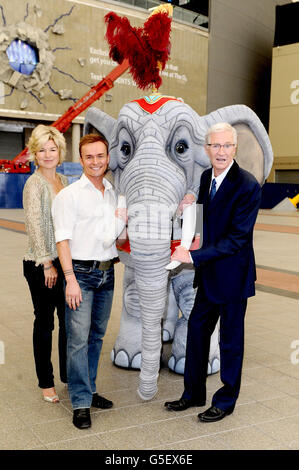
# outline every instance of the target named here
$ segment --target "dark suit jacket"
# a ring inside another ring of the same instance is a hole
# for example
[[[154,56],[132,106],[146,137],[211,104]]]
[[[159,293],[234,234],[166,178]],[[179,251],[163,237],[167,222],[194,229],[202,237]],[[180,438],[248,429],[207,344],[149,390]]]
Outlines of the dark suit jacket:
[[[225,303],[246,298],[255,295],[255,287],[256,273],[253,246],[253,230],[261,200],[261,187],[253,175],[242,169],[235,161],[220,186],[211,202],[209,202],[209,191],[212,172],[212,168],[204,171],[201,178],[198,203],[203,204],[203,221],[202,248],[190,252],[196,269],[194,284],[202,289],[209,300],[216,303]]]

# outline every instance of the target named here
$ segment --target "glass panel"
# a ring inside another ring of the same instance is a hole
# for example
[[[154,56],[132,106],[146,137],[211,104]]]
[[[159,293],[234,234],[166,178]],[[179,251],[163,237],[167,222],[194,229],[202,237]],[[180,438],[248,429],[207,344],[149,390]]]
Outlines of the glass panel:
[[[278,183],[293,183],[298,184],[299,182],[299,170],[276,170],[275,173],[275,182]]]
[[[6,159],[11,160],[23,150],[23,144],[24,146],[23,137],[23,133],[18,132],[8,132],[0,131],[0,143],[1,141],[0,150],[0,159]]]
[[[38,53],[36,48],[27,43],[20,40],[20,39],[16,39],[7,47],[6,51],[11,67],[15,70],[23,74],[27,75],[31,75],[35,68],[38,62]]]
[[[198,5],[195,7],[196,11],[194,12],[188,8],[189,1],[181,1],[181,6],[186,5],[187,8],[181,8],[176,5],[180,4],[177,2],[173,3],[177,6],[174,7],[173,18],[181,21],[208,29],[208,16],[203,15],[197,12],[201,11]],[[116,2],[130,5],[148,10],[166,2],[171,3],[171,2],[167,0],[163,1],[155,0],[115,0]]]

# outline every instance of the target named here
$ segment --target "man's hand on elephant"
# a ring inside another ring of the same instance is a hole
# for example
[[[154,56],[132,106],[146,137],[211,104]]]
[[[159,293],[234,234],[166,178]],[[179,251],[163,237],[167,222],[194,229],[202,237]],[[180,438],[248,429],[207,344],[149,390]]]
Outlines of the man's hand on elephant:
[[[183,212],[186,207],[194,203],[195,201],[195,197],[193,194],[189,193],[187,193],[182,200],[179,205],[177,211],[177,216],[180,216]]]
[[[192,259],[189,252],[186,248],[181,245],[177,247],[175,251],[171,257],[171,261],[178,261],[182,263],[192,263]]]

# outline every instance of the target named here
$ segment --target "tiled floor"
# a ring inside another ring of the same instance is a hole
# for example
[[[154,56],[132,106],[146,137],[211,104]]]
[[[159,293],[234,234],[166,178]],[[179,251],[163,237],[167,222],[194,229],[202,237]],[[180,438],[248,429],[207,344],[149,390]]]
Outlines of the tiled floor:
[[[116,286],[112,313],[104,343],[98,379],[98,390],[114,401],[115,407],[109,411],[92,411],[92,428],[85,431],[78,430],[72,424],[72,413],[66,389],[57,380],[57,390],[61,399],[60,403],[55,405],[42,401],[40,391],[37,387],[32,354],[32,307],[29,292],[22,274],[22,257],[25,250],[26,238],[23,232],[23,210],[1,210],[0,215],[1,265],[0,272],[1,297],[0,312],[0,349],[4,349],[4,359],[0,365],[0,449],[45,449],[144,450],[192,450],[197,449],[220,450],[227,449],[299,450],[299,276],[298,257],[299,235],[299,213],[274,214],[269,211],[260,211],[255,233],[255,246],[258,271],[257,296],[250,299],[246,317],[246,339],[243,378],[240,396],[234,413],[218,423],[210,424],[198,424],[197,413],[203,409],[192,408],[177,414],[166,411],[163,406],[165,399],[177,399],[182,392],[183,382],[182,376],[177,375],[164,368],[160,372],[158,394],[151,402],[142,402],[136,394],[139,372],[123,370],[115,367],[110,363],[110,352],[117,334],[120,319],[121,289],[123,268],[119,263],[116,267]],[[207,382],[209,399],[220,384],[219,373],[209,377]],[[53,351],[55,370],[57,374],[57,338],[55,332]],[[165,357],[169,352],[169,344],[164,347]]]

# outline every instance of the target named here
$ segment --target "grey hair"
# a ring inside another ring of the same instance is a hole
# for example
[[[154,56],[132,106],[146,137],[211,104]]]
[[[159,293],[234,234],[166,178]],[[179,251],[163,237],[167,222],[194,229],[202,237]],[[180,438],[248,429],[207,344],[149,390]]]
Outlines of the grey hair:
[[[210,143],[210,137],[212,133],[222,132],[225,131],[229,131],[232,133],[233,139],[233,143],[237,145],[237,132],[235,128],[228,123],[226,122],[220,122],[211,126],[208,130],[205,137],[205,142],[206,144]]]

